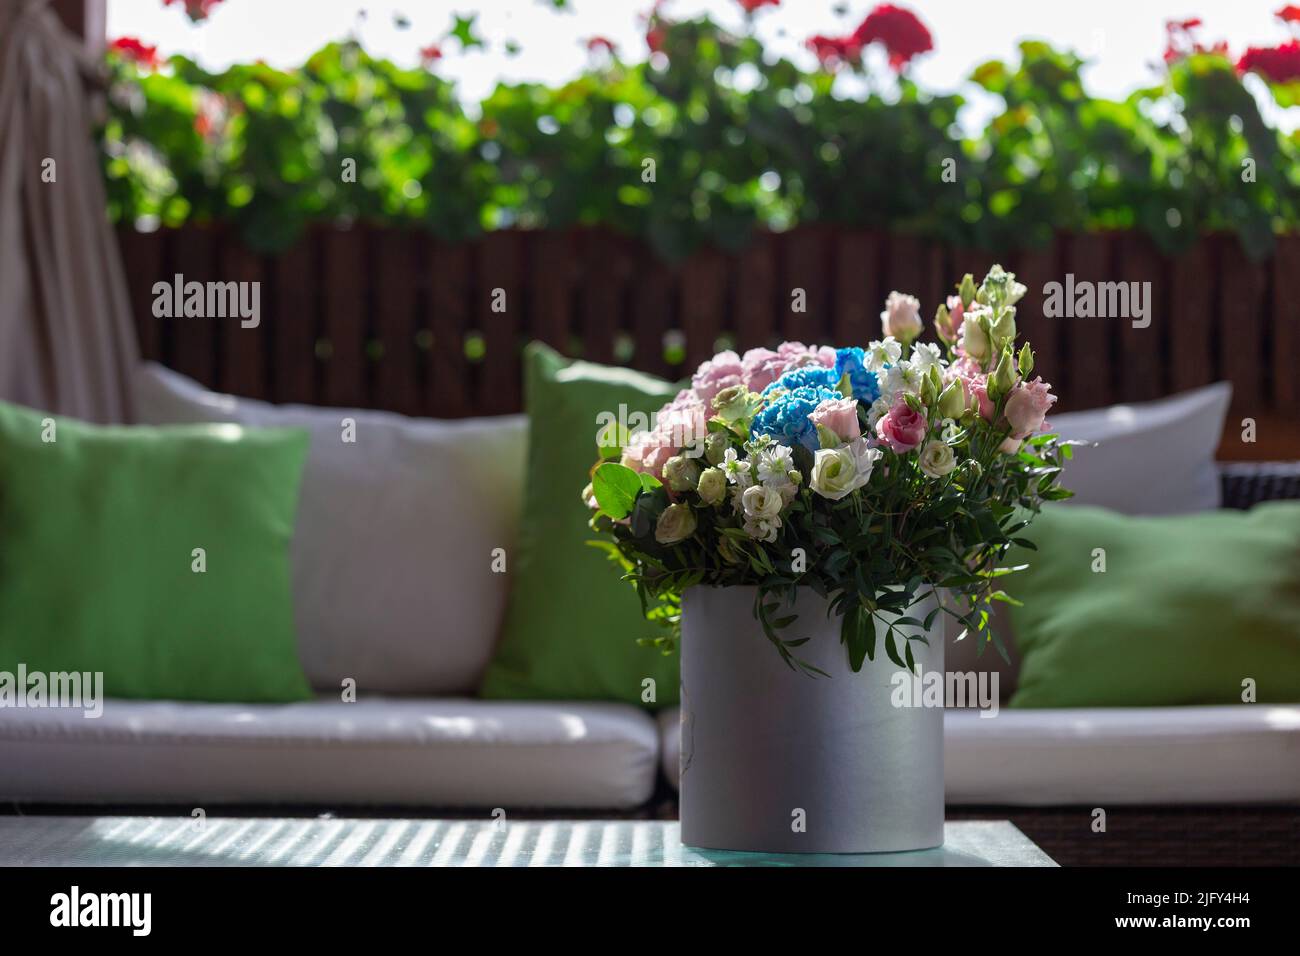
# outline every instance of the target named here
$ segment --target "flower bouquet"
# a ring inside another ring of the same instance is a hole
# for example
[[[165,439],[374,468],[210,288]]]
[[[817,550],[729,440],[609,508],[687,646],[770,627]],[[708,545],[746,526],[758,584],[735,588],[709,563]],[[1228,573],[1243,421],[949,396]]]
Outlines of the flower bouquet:
[[[598,462],[583,493],[600,541],[636,588],[647,616],[664,628],[652,641],[669,650],[682,639],[681,839],[690,845],[752,851],[861,852],[937,847],[943,840],[943,702],[890,694],[889,685],[936,675],[944,688],[943,614],[958,619],[965,635],[1007,651],[989,625],[991,602],[1013,600],[999,587],[1000,561],[1024,529],[1043,501],[1070,496],[1057,482],[1070,445],[1042,431],[1055,397],[1034,370],[1030,346],[1016,347],[1016,303],[1027,290],[996,265],[978,286],[968,274],[934,316],[938,342],[921,342],[920,304],[914,297],[892,292],[882,313],[883,337],[862,347],[826,348],[793,343],[715,355],[643,431],[599,440],[621,449],[620,459]],[[753,652],[764,636],[780,655]],[[841,679],[808,681],[803,674]]]
[[[654,641],[670,649],[679,635],[681,595],[692,586],[755,586],[754,615],[786,664],[815,672],[797,651],[802,641],[784,636],[793,621],[774,614],[802,586],[829,600],[853,671],[875,655],[876,619],[883,624],[885,653],[897,666],[912,669],[914,633],[904,638],[900,626],[919,623],[926,631],[941,611],[958,619],[965,632],[1007,654],[999,636],[989,631],[989,602],[1013,600],[998,586],[1000,559],[1025,528],[1042,501],[1070,496],[1057,482],[1070,445],[1041,430],[1055,397],[1041,378],[1030,379],[1034,357],[1028,343],[1016,351],[1016,303],[1027,290],[996,264],[978,287],[969,273],[934,316],[938,342],[921,342],[920,303],[913,296],[892,292],[881,314],[883,337],[863,347],[828,348],[785,342],[777,348],[721,353],[700,365],[688,387],[658,413],[651,427],[629,435],[619,461],[599,462],[582,496],[594,512],[591,523],[640,596],[648,616],[665,628]],[[918,622],[902,613],[940,591],[949,595]],[[605,436],[601,448],[619,445]]]

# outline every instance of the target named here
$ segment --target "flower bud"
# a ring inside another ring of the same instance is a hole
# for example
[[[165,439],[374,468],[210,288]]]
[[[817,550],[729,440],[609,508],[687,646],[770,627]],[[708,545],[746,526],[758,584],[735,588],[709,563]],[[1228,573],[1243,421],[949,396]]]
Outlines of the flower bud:
[[[1034,365],[1033,353],[1027,341],[1022,347],[1018,359],[1018,366],[1019,372],[1022,378],[1027,378],[1032,372]]]
[[[938,402],[938,410],[941,417],[959,419],[966,409],[966,402],[965,389],[960,381],[954,380],[940,394]]]
[[[963,277],[958,287],[958,291],[964,308],[969,308],[976,298],[977,290],[972,274],[966,273]]]
[[[711,402],[719,418],[726,422],[733,422],[747,417],[752,407],[750,399],[750,391],[743,385],[734,385],[720,390]]]
[[[726,451],[730,445],[730,440],[724,432],[710,432],[706,438],[704,444],[704,455],[709,465],[720,465],[725,458]]]

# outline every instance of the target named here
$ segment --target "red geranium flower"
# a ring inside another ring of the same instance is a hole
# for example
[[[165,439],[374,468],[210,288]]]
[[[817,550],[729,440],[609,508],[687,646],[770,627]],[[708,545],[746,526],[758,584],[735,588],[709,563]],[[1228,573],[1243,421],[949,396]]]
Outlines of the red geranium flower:
[[[145,44],[135,37],[124,36],[116,39],[110,44],[110,48],[126,60],[150,69],[157,69],[163,61],[157,56],[157,47]]]
[[[779,6],[781,0],[737,0],[740,6],[744,9],[746,13],[752,13],[765,6]]]
[[[1300,41],[1292,40],[1277,47],[1267,48],[1249,47],[1236,64],[1239,73],[1254,72],[1274,83],[1284,83],[1300,79]]]
[[[586,42],[586,47],[589,52],[595,52],[599,50],[603,50],[611,55],[615,53],[616,47],[614,43],[606,37],[600,36],[592,36]]]
[[[420,48],[419,53],[422,64],[427,67],[442,58],[443,54],[440,47],[436,44],[430,44],[430,45]]]
[[[1171,63],[1189,55],[1210,53],[1227,56],[1228,50],[1226,41],[1220,41],[1211,46],[1204,45],[1194,35],[1203,22],[1198,17],[1181,21],[1173,20],[1165,22],[1168,36],[1167,46],[1163,57],[1166,63]]]
[[[917,55],[933,50],[933,41],[930,32],[915,14],[908,10],[891,4],[881,4],[871,11],[852,35],[861,47],[879,41],[886,49],[891,67],[898,71]]]
[[[211,12],[222,0],[163,0],[164,6],[171,6],[175,3],[182,3],[186,13],[192,22],[200,22],[210,16]]]
[[[1293,23],[1300,23],[1300,6],[1290,4],[1277,11],[1275,15],[1284,22]]]
[[[822,35],[813,35],[805,43],[815,54],[823,65],[829,68],[833,68],[843,63],[855,61],[861,54],[861,46],[854,36],[838,37],[830,37]]]

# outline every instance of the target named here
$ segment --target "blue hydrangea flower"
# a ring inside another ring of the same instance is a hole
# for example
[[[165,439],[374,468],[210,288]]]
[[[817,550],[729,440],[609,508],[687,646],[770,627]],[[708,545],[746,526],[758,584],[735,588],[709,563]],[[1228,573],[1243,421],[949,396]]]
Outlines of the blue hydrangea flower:
[[[808,417],[822,401],[842,399],[842,395],[834,388],[821,385],[805,385],[792,388],[773,400],[756,414],[751,426],[751,436],[755,438],[766,435],[783,444],[791,446],[799,443],[812,452],[821,447],[815,426]],[[833,369],[822,368],[820,371],[833,375]]]
[[[881,396],[881,392],[876,373],[866,367],[864,350],[859,347],[837,349],[834,371],[837,383],[844,374],[848,373],[853,395],[864,407],[868,407]]]
[[[765,396],[776,390],[791,390],[807,387],[836,388],[840,377],[833,368],[817,365],[799,367],[786,372],[762,391]]]

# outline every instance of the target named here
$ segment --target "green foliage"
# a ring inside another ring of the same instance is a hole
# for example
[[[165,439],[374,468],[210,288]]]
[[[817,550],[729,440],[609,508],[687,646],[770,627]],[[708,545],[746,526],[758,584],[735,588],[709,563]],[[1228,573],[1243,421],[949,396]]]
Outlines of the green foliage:
[[[674,259],[705,243],[733,250],[743,245],[754,230],[814,222],[876,227],[994,249],[1043,242],[1056,230],[1139,228],[1172,252],[1205,230],[1232,230],[1253,257],[1268,253],[1276,230],[1295,226],[1300,214],[1300,142],[1266,126],[1229,60],[1215,53],[1197,53],[1172,62],[1162,83],[1118,101],[1091,98],[1082,89],[1079,58],[1037,42],[1022,43],[1019,65],[991,62],[976,69],[973,81],[1005,100],[1005,108],[977,138],[963,138],[956,122],[963,98],[925,94],[906,78],[859,99],[842,96],[827,72],[803,72],[784,59],[768,60],[756,38],[727,36],[706,18],[664,25],[662,62],[625,64],[613,57],[564,86],[501,85],[481,103],[464,108],[450,83],[434,73],[372,58],[352,42],[329,44],[294,71],[253,63],[210,74],[183,57],[173,57],[166,73],[150,73],[112,57],[113,85],[103,151],[111,214],[118,220],[232,221],[258,249],[282,249],[312,220],[348,220],[411,223],[452,241],[508,226],[559,228],[602,223],[648,239],[658,252]],[[463,45],[477,44],[472,18],[459,18],[453,36]],[[345,161],[355,162],[355,182],[345,181]]]

